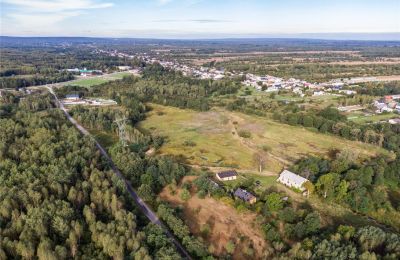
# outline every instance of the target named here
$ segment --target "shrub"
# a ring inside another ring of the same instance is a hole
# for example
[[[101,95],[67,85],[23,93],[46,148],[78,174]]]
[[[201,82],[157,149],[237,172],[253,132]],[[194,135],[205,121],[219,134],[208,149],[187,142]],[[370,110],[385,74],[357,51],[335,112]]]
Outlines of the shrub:
[[[251,133],[249,131],[245,130],[240,130],[238,133],[239,136],[243,138],[251,138]]]

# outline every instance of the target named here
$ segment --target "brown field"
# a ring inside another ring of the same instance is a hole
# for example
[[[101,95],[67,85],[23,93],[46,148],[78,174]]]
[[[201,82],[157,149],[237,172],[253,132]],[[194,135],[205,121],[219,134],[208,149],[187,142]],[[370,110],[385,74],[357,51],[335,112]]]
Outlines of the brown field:
[[[239,213],[231,206],[211,198],[199,199],[192,191],[192,197],[186,202],[182,201],[179,196],[181,190],[178,188],[173,196],[168,186],[159,195],[161,199],[170,203],[174,206],[183,205],[184,218],[192,233],[198,236],[202,236],[208,244],[214,247],[213,254],[217,256],[221,256],[225,254],[225,245],[231,240],[236,246],[235,251],[233,255],[233,259],[242,259],[249,258],[243,255],[243,250],[251,245],[253,246],[255,255],[253,259],[261,259],[267,246],[267,243],[264,238],[259,226],[256,226],[256,214],[247,212],[243,213]],[[207,224],[210,228],[210,232],[206,236],[201,232],[201,228]],[[191,176],[186,176],[181,183],[191,180],[197,177]]]

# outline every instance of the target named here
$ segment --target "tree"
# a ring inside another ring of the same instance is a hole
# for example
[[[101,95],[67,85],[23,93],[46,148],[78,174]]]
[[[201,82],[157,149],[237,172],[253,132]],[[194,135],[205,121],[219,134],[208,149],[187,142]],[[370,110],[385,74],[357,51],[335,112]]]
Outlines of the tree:
[[[183,189],[180,194],[180,198],[185,201],[187,201],[191,198],[191,194],[190,194],[189,190],[185,189]]]
[[[235,250],[235,246],[234,242],[230,240],[230,242],[229,240],[225,246],[225,248],[228,254],[232,254]]]
[[[281,195],[278,193],[273,192],[273,193],[268,194],[266,197],[266,204],[267,208],[271,211],[277,211],[283,208],[283,200],[281,199]]]
[[[306,181],[303,185],[303,186],[307,191],[307,197],[308,197],[312,194],[314,193],[315,187],[312,182],[308,181]]]
[[[264,167],[267,160],[266,154],[262,152],[257,152],[253,154],[253,159],[256,164],[258,168],[260,173],[262,173]]]
[[[325,198],[333,198],[335,194],[336,188],[339,183],[340,178],[338,174],[334,173],[327,173],[329,174],[322,175],[318,180],[315,186],[316,189],[319,194]]]

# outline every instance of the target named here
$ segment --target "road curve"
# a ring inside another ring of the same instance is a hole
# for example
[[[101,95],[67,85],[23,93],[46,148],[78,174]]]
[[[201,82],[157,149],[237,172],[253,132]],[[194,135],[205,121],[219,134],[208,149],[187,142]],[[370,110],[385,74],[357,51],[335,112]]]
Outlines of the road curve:
[[[150,221],[150,222],[159,226],[163,229],[166,235],[168,236],[175,246],[180,254],[186,259],[192,259],[186,250],[168,229],[160,220],[158,217],[151,209],[139,196],[135,191],[131,185],[124,177],[117,167],[115,165],[111,158],[103,147],[93,138],[92,138],[95,143],[96,147],[100,150],[101,154],[107,159],[113,171],[117,176],[117,177],[123,181],[129,194],[135,202],[138,207],[142,212]],[[64,106],[59,100],[57,96],[53,90],[51,86],[45,86],[53,96],[56,102],[56,104],[64,113],[67,118],[83,135],[87,136],[92,137],[90,133],[71,116],[68,112]]]

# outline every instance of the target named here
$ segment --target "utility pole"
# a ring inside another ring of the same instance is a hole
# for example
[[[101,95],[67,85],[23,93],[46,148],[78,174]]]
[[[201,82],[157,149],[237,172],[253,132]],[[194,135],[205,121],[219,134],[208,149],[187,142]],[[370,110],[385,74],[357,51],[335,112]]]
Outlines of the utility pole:
[[[127,138],[125,129],[127,120],[124,115],[124,117],[122,118],[120,118],[114,121],[117,124],[119,132],[119,138],[121,143],[123,147],[127,146]]]

